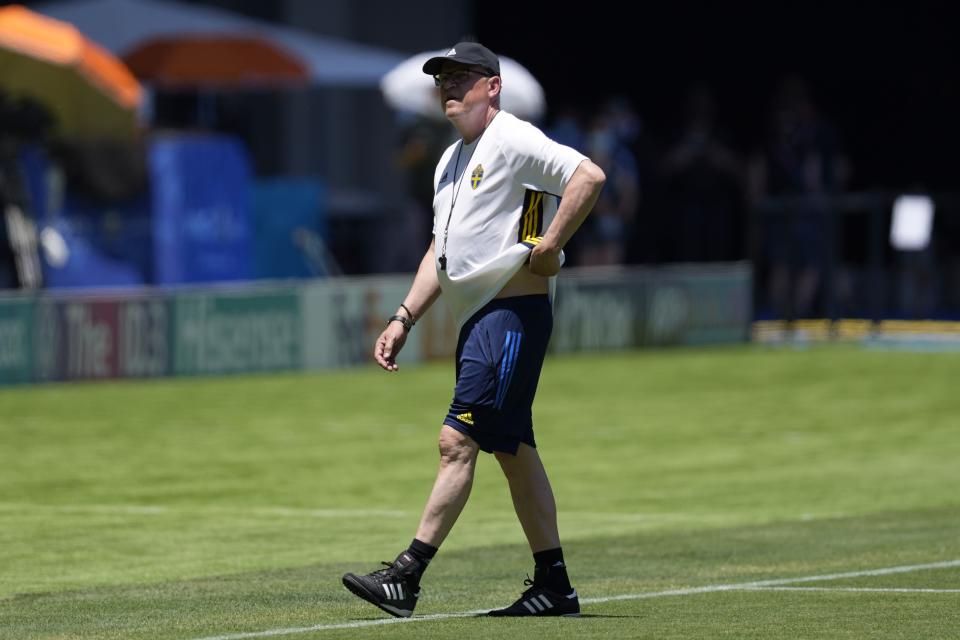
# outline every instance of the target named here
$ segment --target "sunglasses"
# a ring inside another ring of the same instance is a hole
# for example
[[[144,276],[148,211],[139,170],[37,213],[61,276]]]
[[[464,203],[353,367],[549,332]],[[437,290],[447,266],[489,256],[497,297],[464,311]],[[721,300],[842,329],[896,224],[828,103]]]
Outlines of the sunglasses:
[[[452,72],[436,74],[433,78],[436,86],[439,87],[444,84],[451,83],[456,86],[461,84],[466,81],[471,74],[475,74],[484,77],[492,77],[489,73],[481,71],[466,69],[461,69]]]

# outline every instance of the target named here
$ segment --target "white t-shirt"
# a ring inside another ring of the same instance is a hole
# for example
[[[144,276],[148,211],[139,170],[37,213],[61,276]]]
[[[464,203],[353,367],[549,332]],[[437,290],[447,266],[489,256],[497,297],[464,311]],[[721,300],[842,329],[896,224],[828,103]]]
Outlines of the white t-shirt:
[[[463,325],[474,313],[496,296],[525,262],[530,249],[538,243],[555,216],[560,199],[572,175],[585,157],[574,149],[552,141],[534,126],[500,110],[478,139],[466,145],[459,141],[450,146],[441,157],[434,176],[435,196],[433,201],[436,266],[442,292],[459,326]],[[550,278],[551,300],[555,287],[555,278]],[[445,258],[446,268],[440,268]]]

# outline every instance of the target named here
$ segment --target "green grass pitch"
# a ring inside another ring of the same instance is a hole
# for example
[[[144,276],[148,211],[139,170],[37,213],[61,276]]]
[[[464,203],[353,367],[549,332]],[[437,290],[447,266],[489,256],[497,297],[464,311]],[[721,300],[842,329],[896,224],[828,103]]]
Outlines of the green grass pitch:
[[[496,461],[483,455],[469,505],[424,579],[422,596],[414,619],[400,623],[350,595],[339,583],[343,571],[370,571],[410,542],[437,466],[435,438],[452,389],[452,363],[403,368],[395,375],[368,368],[347,372],[16,387],[0,390],[0,639],[45,639],[436,638],[947,638],[960,636],[960,393],[960,355],[869,351],[839,347],[802,350],[733,347],[548,358],[535,408],[538,442],[556,491],[567,561],[584,604],[580,619],[508,620],[453,615],[507,604],[518,596],[532,564]]]

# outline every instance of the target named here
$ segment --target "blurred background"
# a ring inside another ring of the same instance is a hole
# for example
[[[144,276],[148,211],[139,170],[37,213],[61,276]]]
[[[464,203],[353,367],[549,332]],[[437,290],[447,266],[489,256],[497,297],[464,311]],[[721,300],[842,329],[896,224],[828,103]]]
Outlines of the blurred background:
[[[0,381],[20,381],[337,366],[364,362],[368,343],[403,295],[430,237],[433,168],[456,132],[440,116],[430,80],[417,70],[423,58],[462,39],[478,39],[504,58],[504,106],[589,156],[606,170],[609,181],[591,218],[571,243],[557,311],[569,328],[554,338],[555,350],[796,338],[803,335],[863,338],[900,325],[917,335],[953,335],[960,316],[960,192],[957,186],[960,93],[954,69],[960,56],[944,3],[697,2],[646,3],[630,9],[602,0],[571,13],[524,2],[503,6],[475,1],[275,1],[64,0],[0,5],[0,197],[4,218],[0,236]],[[447,354],[456,329],[436,311],[409,352],[413,360]]]

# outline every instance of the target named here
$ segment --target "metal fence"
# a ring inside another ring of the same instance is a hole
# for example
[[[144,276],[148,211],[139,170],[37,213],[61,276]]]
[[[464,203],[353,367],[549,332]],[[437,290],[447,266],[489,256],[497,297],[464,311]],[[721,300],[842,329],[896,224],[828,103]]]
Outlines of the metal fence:
[[[873,191],[869,192],[767,197],[749,212],[749,253],[755,267],[755,315],[760,319],[780,318],[787,320],[816,317],[831,319],[850,317],[878,320],[885,318],[920,319],[960,319],[960,194],[930,193],[935,209],[930,245],[921,250],[904,251],[893,248],[890,241],[892,208],[898,193]]]

